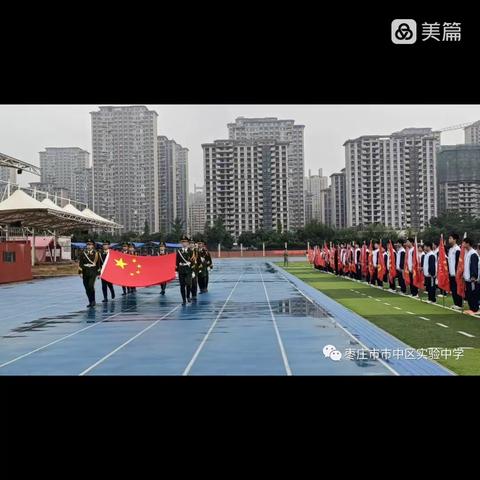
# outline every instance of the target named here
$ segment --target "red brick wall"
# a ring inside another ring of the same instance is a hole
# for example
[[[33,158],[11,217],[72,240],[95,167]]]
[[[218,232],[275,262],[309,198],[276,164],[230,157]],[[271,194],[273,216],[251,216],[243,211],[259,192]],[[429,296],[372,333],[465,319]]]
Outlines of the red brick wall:
[[[242,257],[262,257],[263,255],[262,250],[250,251],[244,251],[242,256],[240,251],[221,251],[221,255],[220,258]],[[265,250],[265,257],[271,256],[276,256],[283,257],[284,250]],[[288,250],[289,256],[306,256],[306,250]],[[210,250],[211,258],[218,258],[218,250]]]
[[[0,244],[0,283],[8,283],[12,282],[30,280],[32,279],[31,258],[31,248],[29,243],[21,242],[4,242]],[[14,263],[4,262],[4,252],[15,252],[16,261]]]

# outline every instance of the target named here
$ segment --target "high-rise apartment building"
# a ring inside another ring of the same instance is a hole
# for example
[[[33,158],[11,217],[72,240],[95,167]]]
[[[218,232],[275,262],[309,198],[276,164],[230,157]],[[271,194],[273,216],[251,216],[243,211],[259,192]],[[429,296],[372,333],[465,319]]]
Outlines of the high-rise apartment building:
[[[169,234],[176,219],[180,219],[186,232],[188,225],[188,149],[179,145],[174,139],[169,139],[165,136],[158,136],[158,157],[159,163],[158,176],[158,180],[160,199],[160,232]]]
[[[315,220],[321,223],[325,223],[325,215],[324,196],[321,192],[327,188],[328,188],[328,177],[322,175],[322,169],[318,169],[318,175],[312,175],[309,169],[309,174],[305,179],[305,223]]]
[[[331,184],[329,189],[330,195],[330,225],[336,228],[345,228],[347,225],[347,218],[346,211],[347,201],[345,168],[338,173],[335,173],[330,176]]]
[[[437,156],[438,202],[438,207],[439,213],[450,211],[458,211],[476,216],[480,216],[480,143],[475,144],[463,145],[452,145],[440,147]]]
[[[261,140],[217,140],[212,143],[202,145],[204,156],[204,180],[206,199],[206,220],[212,227],[216,218],[221,217],[228,231],[236,238],[243,232],[276,229],[288,230],[290,215],[288,204],[288,155],[289,141]]]
[[[100,106],[99,111],[91,112],[92,128],[93,188],[94,209],[99,215],[113,220],[122,225],[125,231],[143,232],[147,223],[151,232],[159,230],[159,204],[157,138],[157,113],[144,106]]]
[[[304,188],[304,125],[296,125],[294,120],[280,120],[275,117],[257,118],[250,118],[238,117],[235,122],[228,124],[229,140],[253,140],[264,141],[273,140],[281,142],[288,142],[288,178],[290,225],[291,229],[304,227],[305,221]]]
[[[469,127],[464,128],[465,138],[465,144],[480,144],[480,121],[477,121],[468,126]]]
[[[194,185],[194,192],[189,194],[189,225],[188,232],[190,235],[194,235],[198,233],[203,233],[204,231],[206,219],[206,209],[204,188]]]
[[[413,228],[424,228],[431,217],[437,215],[437,192],[436,151],[440,144],[440,133],[427,128],[407,128],[387,136],[375,135],[363,136],[353,140],[348,140],[344,143],[346,167],[347,226],[355,226],[379,223],[396,229]]]

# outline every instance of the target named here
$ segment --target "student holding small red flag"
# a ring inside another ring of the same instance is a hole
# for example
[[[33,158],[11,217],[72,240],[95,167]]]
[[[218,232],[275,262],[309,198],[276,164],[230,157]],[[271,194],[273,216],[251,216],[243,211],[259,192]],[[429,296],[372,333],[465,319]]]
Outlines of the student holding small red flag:
[[[450,247],[448,251],[448,269],[450,286],[450,290],[452,294],[452,298],[454,303],[453,308],[458,310],[463,308],[463,299],[460,293],[458,292],[457,287],[456,275],[458,267],[460,255],[461,250],[458,244],[459,236],[458,234],[452,232],[448,238],[449,245]]]
[[[372,284],[374,284],[376,280],[376,272],[375,255],[378,254],[378,250],[374,250],[372,243],[372,240],[370,240],[369,251],[368,260],[369,282]]]
[[[451,291],[447,259],[446,255],[444,242],[442,233],[439,245],[438,256],[437,276],[437,280],[438,288],[448,293]]]
[[[364,276],[366,277],[367,273],[367,247],[365,241],[364,241],[361,249],[360,256],[360,270],[359,279],[361,280],[363,275]]]

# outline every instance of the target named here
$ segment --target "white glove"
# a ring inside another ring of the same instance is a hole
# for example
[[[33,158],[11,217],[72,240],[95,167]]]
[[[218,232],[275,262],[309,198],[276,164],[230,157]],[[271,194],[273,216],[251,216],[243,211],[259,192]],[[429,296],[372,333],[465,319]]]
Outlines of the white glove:
[[[195,278],[195,274],[196,273],[192,272],[192,278]]]

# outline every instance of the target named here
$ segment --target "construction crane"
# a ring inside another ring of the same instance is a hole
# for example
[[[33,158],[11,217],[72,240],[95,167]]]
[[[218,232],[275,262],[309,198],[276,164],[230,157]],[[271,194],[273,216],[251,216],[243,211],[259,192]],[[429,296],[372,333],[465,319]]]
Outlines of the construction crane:
[[[468,123],[464,123],[456,125],[445,127],[437,130],[435,131],[441,132],[463,129],[477,122],[466,122]]]
[[[18,174],[20,174],[24,171],[36,175],[41,176],[41,171],[40,167],[35,166],[26,162],[19,160],[2,153],[0,153],[0,167],[4,167],[16,169]]]

